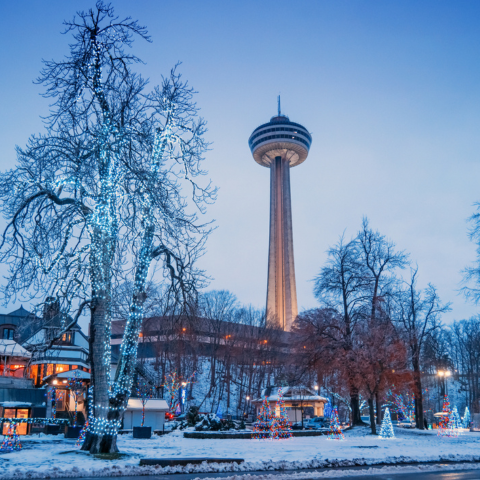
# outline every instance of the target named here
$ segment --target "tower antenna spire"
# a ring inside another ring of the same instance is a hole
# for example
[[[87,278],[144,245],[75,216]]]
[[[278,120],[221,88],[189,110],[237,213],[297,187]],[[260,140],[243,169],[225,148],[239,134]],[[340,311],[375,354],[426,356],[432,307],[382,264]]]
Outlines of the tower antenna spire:
[[[278,116],[281,116],[281,108],[280,95],[278,95]]]

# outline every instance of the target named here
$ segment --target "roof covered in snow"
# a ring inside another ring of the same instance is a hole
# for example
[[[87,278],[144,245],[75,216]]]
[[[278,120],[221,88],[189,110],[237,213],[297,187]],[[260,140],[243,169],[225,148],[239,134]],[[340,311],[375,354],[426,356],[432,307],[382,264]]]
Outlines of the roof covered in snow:
[[[13,340],[0,339],[0,356],[21,357],[29,357],[32,355],[28,351],[19,344]]]
[[[145,407],[145,411],[168,411],[169,409],[167,402],[163,399],[149,399],[146,403]],[[143,406],[140,398],[130,398],[128,401],[127,410],[142,410]]]
[[[89,373],[79,369],[74,369],[76,370],[71,370],[62,372],[57,374],[56,377],[59,378],[73,378],[86,379],[90,379],[91,377]]]
[[[254,403],[262,402],[266,396],[269,402],[274,402],[278,401],[279,391],[280,390],[284,400],[290,402],[314,401],[327,403],[328,399],[319,395],[311,388],[304,386],[295,386],[277,387],[271,386],[273,387],[268,387],[262,391],[261,397],[253,400]]]
[[[6,401],[4,402],[0,402],[0,406],[4,407],[5,408],[28,408],[32,406],[32,403],[26,402]]]

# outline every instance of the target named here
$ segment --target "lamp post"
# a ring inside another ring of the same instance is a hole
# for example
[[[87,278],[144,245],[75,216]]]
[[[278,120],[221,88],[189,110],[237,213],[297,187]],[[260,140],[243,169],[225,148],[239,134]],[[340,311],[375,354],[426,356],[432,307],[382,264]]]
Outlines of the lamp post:
[[[314,412],[314,417],[317,417],[316,404],[314,400],[313,403],[312,401],[314,411],[313,414]],[[318,394],[319,387],[318,385],[314,385],[314,389],[316,394]]]
[[[441,370],[437,371],[437,376],[441,379],[441,383],[442,397],[446,397],[444,396],[448,394],[448,379],[451,375],[451,372],[447,370]]]
[[[247,395],[246,398],[247,405],[246,406],[246,415],[244,416],[248,416],[249,412],[250,402],[250,396]]]

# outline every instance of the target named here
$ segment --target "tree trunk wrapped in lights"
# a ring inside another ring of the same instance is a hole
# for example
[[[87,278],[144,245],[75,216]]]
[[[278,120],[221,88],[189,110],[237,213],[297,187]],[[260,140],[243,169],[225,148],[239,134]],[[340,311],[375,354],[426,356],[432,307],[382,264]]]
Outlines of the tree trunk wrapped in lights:
[[[0,176],[0,200],[8,222],[0,247],[0,260],[12,266],[4,289],[7,300],[22,290],[53,299],[60,306],[62,323],[55,336],[42,350],[48,349],[60,335],[71,329],[85,310],[90,308],[90,359],[93,390],[92,410],[83,449],[95,453],[117,452],[116,436],[131,393],[148,276],[152,262],[160,260],[172,283],[170,294],[185,310],[195,301],[197,288],[202,285],[202,273],[195,269],[195,261],[201,254],[210,229],[209,224],[197,225],[197,216],[186,212],[188,205],[182,193],[185,186],[191,187],[193,203],[203,212],[205,204],[214,199],[216,190],[196,184],[196,177],[205,173],[199,168],[208,145],[203,140],[205,122],[198,118],[192,90],[175,70],[150,92],[145,91],[147,82],[132,71],[132,66],[140,60],[125,49],[132,46],[134,35],[148,40],[146,29],[129,18],[121,20],[114,16],[113,8],[98,1],[95,9],[79,13],[66,27],[74,36],[66,60],[46,62],[39,81],[47,88],[45,95],[53,99],[51,114],[46,120],[46,134],[30,138],[26,149],[18,151],[18,167]],[[133,265],[133,291],[115,378],[110,379],[112,298],[116,281],[130,271],[126,265]]]

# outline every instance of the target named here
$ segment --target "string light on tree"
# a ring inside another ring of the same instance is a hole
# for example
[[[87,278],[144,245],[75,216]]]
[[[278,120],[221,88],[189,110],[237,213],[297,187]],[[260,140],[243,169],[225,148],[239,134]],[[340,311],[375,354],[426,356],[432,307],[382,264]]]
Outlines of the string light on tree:
[[[0,446],[0,452],[7,452],[18,451],[22,449],[22,445],[20,441],[19,437],[17,433],[17,424],[16,419],[11,418],[9,423],[6,435],[5,435],[1,445]]]
[[[465,407],[465,410],[463,418],[463,428],[468,429],[470,428],[470,424],[471,420],[469,409],[468,407]]]
[[[341,429],[339,419],[337,407],[334,407],[331,415],[330,424],[330,429],[328,437],[329,440],[344,440],[344,435]]]
[[[439,422],[439,425],[437,431],[437,435],[440,436],[444,436],[448,434],[447,430],[448,430],[449,419],[450,413],[450,404],[447,394],[446,396],[445,394],[443,403],[442,414],[443,414]]]
[[[385,410],[381,426],[379,437],[383,439],[390,439],[395,438],[390,412],[388,406]]]
[[[272,420],[271,428],[272,432],[272,439],[286,439],[292,437],[292,432],[287,410],[286,409],[285,402],[283,398],[283,392],[281,388],[278,388],[278,394],[276,408],[278,411],[278,416],[275,415]]]
[[[187,379],[182,381],[178,375],[176,371],[167,374],[165,378],[165,382],[163,386],[167,389],[167,400],[169,404],[169,410],[171,414],[176,413],[179,408],[181,413],[179,394],[180,389],[182,386],[186,389],[189,384],[193,382],[196,372],[192,373],[192,375]]]
[[[458,437],[458,436],[460,432],[461,424],[461,420],[457,410],[456,405],[452,410],[449,416],[449,419],[447,427],[446,436],[453,437]]]
[[[271,433],[272,415],[269,403],[267,397],[265,396],[259,411],[256,422],[253,425],[253,431],[252,438],[260,440],[263,439],[267,439],[271,437]]]

